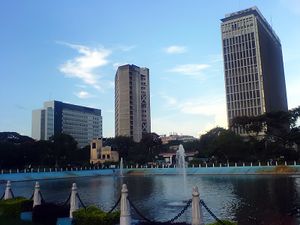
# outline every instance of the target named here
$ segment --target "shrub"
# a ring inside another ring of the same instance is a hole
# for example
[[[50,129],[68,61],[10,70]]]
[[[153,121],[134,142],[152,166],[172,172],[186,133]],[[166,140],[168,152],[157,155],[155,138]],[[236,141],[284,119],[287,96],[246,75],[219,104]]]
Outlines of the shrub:
[[[60,205],[53,203],[47,203],[33,207],[32,217],[33,221],[34,222],[46,225],[56,225],[57,218],[62,217],[69,217],[69,206],[67,205]]]
[[[74,212],[73,215],[73,224],[76,225],[113,225],[119,222],[120,213],[118,212],[107,213],[94,206],[90,206],[85,209],[80,209]]]
[[[23,197],[16,197],[16,198],[4,200],[0,200],[0,216],[7,217],[19,217],[21,212],[24,211],[30,211],[32,208],[33,201],[31,200],[29,200]]]

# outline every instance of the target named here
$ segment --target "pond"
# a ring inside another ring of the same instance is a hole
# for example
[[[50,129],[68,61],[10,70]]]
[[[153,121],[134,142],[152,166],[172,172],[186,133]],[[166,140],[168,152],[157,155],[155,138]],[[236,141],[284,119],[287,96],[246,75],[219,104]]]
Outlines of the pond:
[[[185,183],[181,175],[159,175],[157,176],[127,176],[123,177],[103,176],[49,180],[40,180],[41,191],[46,201],[51,202],[62,202],[68,197],[73,182],[77,183],[79,193],[81,198],[86,205],[96,205],[108,211],[118,199],[120,195],[121,184],[126,183],[128,187],[130,199],[145,216],[153,220],[160,221],[166,221],[178,214],[185,205],[187,200],[191,198],[192,186],[198,186],[201,198],[206,204],[219,218],[233,220],[243,225],[262,224],[275,225],[279,224],[296,225],[300,224],[300,220],[294,216],[290,216],[289,213],[295,206],[300,206],[300,176],[240,175],[229,175],[225,176],[217,175],[213,176],[209,175],[202,176],[198,175],[187,175]],[[26,181],[24,182],[13,182],[12,188],[16,196],[21,196],[30,197],[33,191],[34,181]],[[191,207],[180,217],[179,221],[191,222]],[[203,208],[205,223],[212,222],[215,220]],[[6,185],[0,183],[0,190],[2,194]],[[138,219],[139,217],[132,212],[134,218]]]

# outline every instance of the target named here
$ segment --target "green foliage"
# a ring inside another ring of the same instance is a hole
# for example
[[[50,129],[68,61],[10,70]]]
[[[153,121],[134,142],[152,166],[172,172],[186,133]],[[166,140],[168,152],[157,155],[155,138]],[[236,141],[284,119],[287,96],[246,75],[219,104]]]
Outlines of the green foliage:
[[[16,197],[16,198],[4,200],[0,200],[0,216],[3,217],[19,217],[20,213],[23,211],[28,211],[32,205],[32,201],[22,197]]]
[[[94,224],[101,225],[113,225],[118,223],[119,221],[120,213],[118,212],[107,213],[94,206],[90,206],[85,209],[80,209],[74,212],[73,214],[74,222],[73,220],[74,225],[96,225]]]
[[[235,222],[224,220],[222,220],[223,223],[227,225],[237,225],[237,223]],[[206,225],[220,225],[220,223],[216,222],[212,223]]]

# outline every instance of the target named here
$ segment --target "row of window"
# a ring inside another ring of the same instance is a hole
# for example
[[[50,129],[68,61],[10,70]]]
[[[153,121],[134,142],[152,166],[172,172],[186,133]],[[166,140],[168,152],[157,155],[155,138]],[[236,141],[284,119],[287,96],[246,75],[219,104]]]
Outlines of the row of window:
[[[253,27],[254,24],[253,19],[252,17],[245,17],[237,21],[236,20],[231,22],[225,23],[222,26],[222,32],[224,33],[228,33],[234,31],[242,30]]]
[[[240,67],[232,69],[225,70],[225,74],[226,78],[232,77],[233,78],[237,77],[238,76],[244,75],[253,76],[253,74],[258,74],[258,70],[257,65],[252,65],[254,66]]]
[[[226,86],[239,85],[243,85],[249,82],[250,82],[249,87],[250,85],[249,90],[253,89],[254,86],[257,88],[258,88],[258,75],[256,72],[255,74],[251,74],[245,75],[234,77],[226,77],[225,81],[226,85]],[[254,82],[252,85],[251,82]],[[250,86],[254,85],[253,87]]]
[[[246,34],[245,34],[229,38],[227,38],[223,39],[223,45],[224,47],[229,46],[236,44],[239,44],[251,41],[255,39],[254,34],[254,32]]]
[[[252,108],[243,109],[228,111],[228,117],[231,119],[238,116],[256,116],[261,114],[262,113],[261,111],[261,107],[256,107]]]
[[[230,94],[227,95],[227,102],[231,102],[236,101],[243,100],[260,98],[260,91],[258,90],[253,90],[255,91],[242,92],[238,93]]]
[[[224,60],[225,62],[230,61],[234,61],[236,60],[249,58],[257,56],[256,55],[256,49],[254,48],[249,49],[240,51],[234,51],[225,53],[224,51]]]
[[[257,99],[240,100],[238,101],[232,102],[228,102],[227,105],[227,107],[229,110],[234,109],[247,108],[256,107],[261,105],[261,102],[259,98]]]

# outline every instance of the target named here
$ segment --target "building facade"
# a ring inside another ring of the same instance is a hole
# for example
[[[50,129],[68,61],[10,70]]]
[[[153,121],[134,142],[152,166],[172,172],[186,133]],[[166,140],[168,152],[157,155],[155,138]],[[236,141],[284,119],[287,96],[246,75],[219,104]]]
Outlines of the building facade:
[[[63,133],[71,135],[78,143],[78,147],[83,147],[90,144],[90,143],[93,138],[102,137],[102,118],[100,109],[91,108],[87,107],[70,104],[57,101],[49,101],[44,103],[44,108],[32,111],[32,138],[39,140],[48,140],[52,135]]]
[[[110,146],[103,146],[102,138],[96,138],[98,139],[93,139],[91,143],[90,144],[90,162],[91,164],[95,164],[109,162],[119,162],[119,153],[116,151],[112,151]]]
[[[233,118],[239,116],[257,116],[265,113],[279,111],[288,111],[285,80],[281,43],[280,40],[256,6],[248,9],[226,15],[221,21],[222,43],[224,64],[228,125],[230,127]],[[244,130],[236,129],[235,133],[243,134]]]
[[[141,68],[137,66],[133,65],[124,65],[119,67],[116,73],[115,80],[115,136],[127,136],[132,138],[136,142],[140,141],[144,133],[151,133],[150,102],[150,93],[149,72],[149,68]]]

